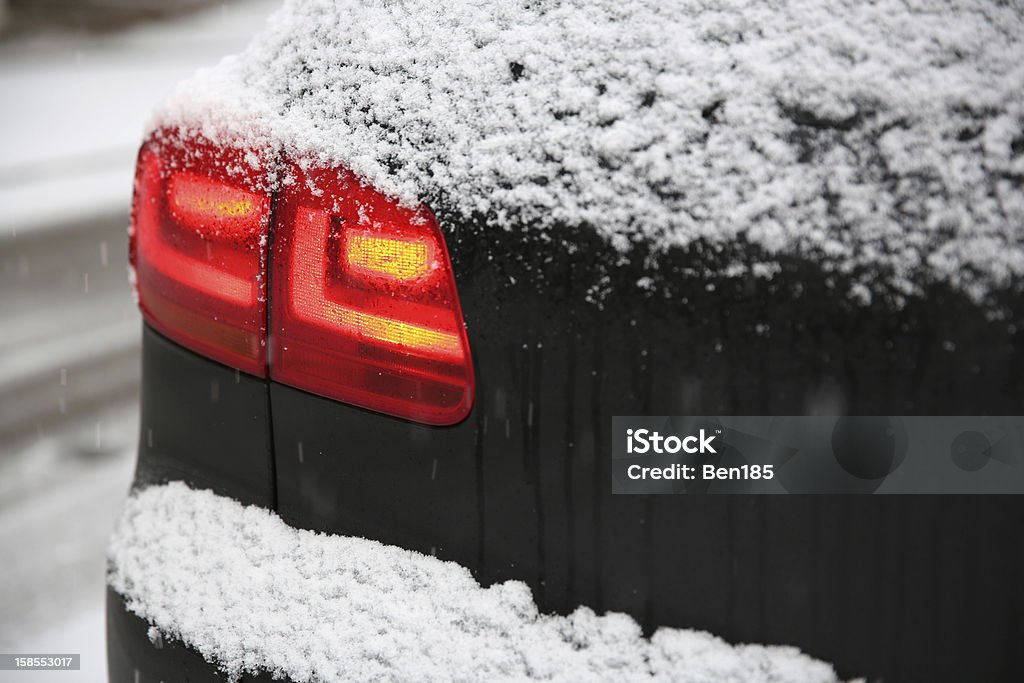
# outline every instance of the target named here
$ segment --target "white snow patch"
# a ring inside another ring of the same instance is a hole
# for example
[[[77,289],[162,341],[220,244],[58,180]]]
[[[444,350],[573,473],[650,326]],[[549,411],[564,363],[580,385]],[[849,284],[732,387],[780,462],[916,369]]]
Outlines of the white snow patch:
[[[540,614],[525,583],[510,581],[483,589],[463,566],[365,539],[319,534],[290,527],[273,513],[176,482],[139,491],[127,501],[109,548],[109,584],[126,599],[129,609],[155,626],[151,638],[163,634],[182,640],[232,675],[263,670],[299,681],[368,680],[414,681],[451,680],[669,680],[681,683],[716,681],[822,683],[837,680],[832,668],[789,647],[733,646],[704,632],[663,628],[645,640],[637,623],[623,613],[600,616],[584,607],[565,617]]]
[[[663,249],[703,239],[721,243],[744,237],[770,253],[789,252],[817,258],[871,286],[914,292],[925,279],[947,280],[977,298],[1020,281],[1024,268],[1024,14],[1021,3],[828,0],[693,2],[665,3],[660,0],[594,0],[507,2],[496,0],[289,0],[243,53],[186,81],[157,113],[150,127],[173,126],[240,144],[280,144],[288,153],[350,167],[374,185],[406,202],[420,200],[464,216],[485,214],[492,226],[543,230],[557,224],[597,230],[619,251],[641,240]]]

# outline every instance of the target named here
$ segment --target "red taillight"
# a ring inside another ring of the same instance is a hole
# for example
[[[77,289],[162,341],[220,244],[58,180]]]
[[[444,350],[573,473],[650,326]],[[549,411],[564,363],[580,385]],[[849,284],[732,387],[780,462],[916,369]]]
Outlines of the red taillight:
[[[338,400],[428,424],[451,425],[467,417],[473,402],[474,376],[459,303],[444,239],[432,214],[425,208],[409,210],[362,184],[348,171],[321,169],[309,171],[288,164],[275,216],[269,374],[274,380]],[[183,139],[173,131],[163,131],[147,141],[139,155],[133,211],[132,261],[136,270],[140,305],[148,323],[166,336],[203,355],[258,376],[268,376],[266,280],[271,198],[265,188],[270,161],[258,152],[215,146],[203,140]]]
[[[183,140],[167,132],[150,139],[142,148],[138,161],[133,212],[132,260],[136,270],[139,302],[147,321],[164,335],[206,356],[255,375],[266,376],[265,322],[266,312],[265,256],[270,213],[270,197],[260,189],[266,176],[266,160],[249,151],[214,146],[197,139]]]
[[[280,382],[374,410],[434,425],[456,424],[467,416],[473,403],[474,376],[458,298],[443,235],[428,209],[408,210],[360,183],[351,173],[335,170],[305,170],[290,164],[285,175],[292,180],[280,194],[276,214],[272,266],[271,349],[271,377]]]

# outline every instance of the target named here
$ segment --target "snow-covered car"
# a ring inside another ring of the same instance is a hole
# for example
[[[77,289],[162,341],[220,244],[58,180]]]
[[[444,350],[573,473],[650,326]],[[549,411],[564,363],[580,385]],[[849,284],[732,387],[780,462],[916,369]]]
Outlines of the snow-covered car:
[[[613,496],[609,482],[611,419],[617,415],[1019,415],[1024,407],[1024,70],[1022,11],[1012,3],[791,2],[529,2],[289,0],[245,51],[185,82],[156,113],[138,158],[131,238],[134,279],[144,317],[142,413],[136,482],[109,549],[108,651],[110,680],[522,680],[829,681],[860,675],[887,681],[1022,680],[1024,667],[1012,644],[1020,637],[1023,503],[1013,496]]]

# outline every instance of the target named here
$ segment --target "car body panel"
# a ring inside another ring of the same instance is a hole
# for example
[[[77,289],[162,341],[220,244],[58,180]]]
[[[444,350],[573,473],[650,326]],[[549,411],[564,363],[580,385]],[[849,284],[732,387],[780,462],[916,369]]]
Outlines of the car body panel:
[[[941,286],[900,306],[851,303],[843,278],[799,259],[772,280],[728,277],[713,269],[694,277],[699,262],[729,257],[678,251],[661,256],[662,290],[635,286],[650,269],[642,258],[624,259],[589,237],[569,233],[534,242],[463,225],[448,237],[478,380],[477,402],[468,420],[453,428],[431,429],[350,408],[280,386],[271,388],[280,513],[295,526],[380,540],[463,563],[485,584],[512,578],[528,582],[541,608],[566,613],[581,604],[630,613],[649,631],[659,626],[701,628],[738,642],[790,643],[835,664],[842,675],[880,675],[887,681],[1010,678],[1024,671],[1008,646],[1024,601],[1016,581],[1024,560],[1015,538],[1024,518],[1024,501],[1011,497],[935,496],[612,496],[609,478],[611,416],[636,414],[799,414],[834,411],[849,414],[1014,414],[1022,409],[1017,331],[1002,321],[988,319],[973,303]],[[610,294],[594,302],[594,286],[603,282]],[[999,571],[999,580],[973,580],[989,571]]]
[[[489,234],[449,218],[445,225],[476,368],[478,396],[470,418],[453,427],[428,427],[367,411],[241,374],[178,347],[147,328],[144,334],[143,410],[138,485],[176,479],[276,510],[295,527],[367,537],[461,562],[484,584],[510,579],[525,580],[543,609],[566,613],[581,604],[630,613],[649,631],[661,625],[705,629],[735,642],[788,643],[835,664],[841,675],[884,676],[885,681],[1008,680],[1024,676],[1024,665],[1009,646],[1021,636],[1023,558],[1017,536],[1024,520],[1024,503],[1013,496],[612,496],[609,481],[611,415],[622,414],[801,414],[821,407],[851,414],[1009,414],[1021,410],[1019,333],[1006,322],[990,319],[963,297],[941,288],[898,307],[850,304],[840,277],[798,260],[771,281],[693,273],[699,255],[679,252],[662,257],[664,290],[635,286],[649,268],[642,258],[626,263],[585,234],[532,243],[505,233]],[[595,298],[595,283],[608,293]]]
[[[245,503],[274,509],[275,505],[274,475],[269,394],[267,382],[204,358],[167,339],[145,324],[143,331],[142,356],[143,376],[140,435],[135,483],[137,487],[179,479],[196,488],[207,488]]]

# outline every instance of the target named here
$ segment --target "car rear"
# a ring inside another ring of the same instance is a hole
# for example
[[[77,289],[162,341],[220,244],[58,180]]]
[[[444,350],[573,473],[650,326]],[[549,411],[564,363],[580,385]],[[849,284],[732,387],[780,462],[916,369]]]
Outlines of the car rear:
[[[395,176],[373,174],[357,154],[343,161],[295,142],[295,111],[237,113],[224,128],[158,125],[140,150],[133,218],[133,264],[144,317],[142,421],[135,496],[176,482],[273,513],[291,528],[376,541],[463,566],[481,587],[524,581],[540,612],[572,616],[581,607],[629,614],[648,637],[659,628],[707,630],[732,642],[786,643],[833,664],[842,676],[866,675],[884,680],[1011,680],[1023,673],[1013,652],[1023,595],[1014,587],[1023,561],[1015,539],[1024,510],[1013,496],[613,496],[610,482],[612,417],[619,415],[1018,415],[1023,380],[1016,278],[1006,287],[985,280],[985,300],[961,281],[898,272],[907,263],[879,256],[881,275],[857,259],[892,242],[872,236],[846,258],[836,245],[778,251],[764,235],[774,218],[747,214],[762,236],[740,232],[731,239],[662,240],[661,206],[639,214],[627,192],[615,217],[632,223],[619,234],[579,222],[555,205],[539,217],[535,179],[468,200],[456,190],[407,194],[398,180],[427,167],[433,178],[456,172],[413,158],[375,159]],[[253,642],[239,650],[253,659],[224,661],[218,634],[178,627],[189,584],[177,585],[165,604],[137,592],[117,553],[107,609],[111,680],[216,679],[225,671],[253,678],[329,679],[325,671],[275,665],[273,644]],[[876,113],[830,119],[774,103],[809,174],[867,137],[883,148]],[[709,134],[754,113],[712,99],[692,111]],[[395,131],[357,108],[322,116],[349,117],[388,142]],[[910,212],[916,174],[899,175],[887,192]],[[529,64],[505,60],[509,90],[531,75]],[[836,220],[854,220],[825,194],[823,213]],[[629,117],[621,113],[593,123],[596,136]],[[205,544],[178,537],[183,561]],[[280,115],[287,124],[266,135],[262,121]],[[615,208],[614,185],[593,201]],[[392,75],[369,58],[361,73]],[[615,154],[596,166],[615,179]],[[643,672],[680,680],[683,668]],[[1019,250],[1018,233],[1006,233],[1007,251]],[[289,547],[275,547],[267,561],[289,557]],[[625,677],[630,669],[609,669],[599,678]],[[671,207],[678,198],[667,188],[658,200]],[[416,117],[416,109],[398,107],[387,114]],[[288,98],[315,97],[289,84]],[[400,678],[409,671],[385,668],[382,677]],[[801,680],[809,669],[794,669],[786,680]],[[167,500],[192,500],[172,487]],[[401,603],[402,595],[381,594],[378,600]],[[163,576],[139,574],[139,587]],[[629,630],[630,643],[652,643]]]

